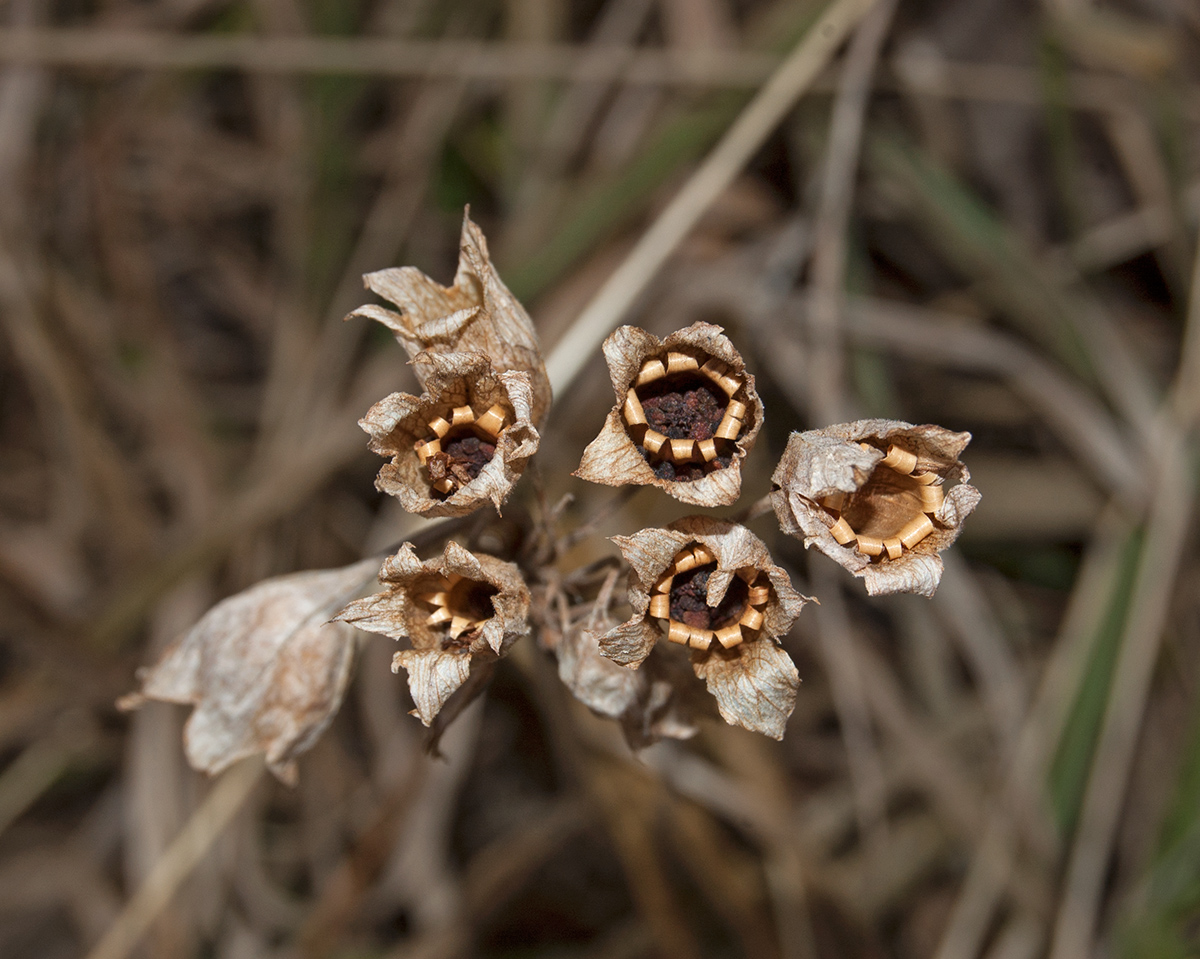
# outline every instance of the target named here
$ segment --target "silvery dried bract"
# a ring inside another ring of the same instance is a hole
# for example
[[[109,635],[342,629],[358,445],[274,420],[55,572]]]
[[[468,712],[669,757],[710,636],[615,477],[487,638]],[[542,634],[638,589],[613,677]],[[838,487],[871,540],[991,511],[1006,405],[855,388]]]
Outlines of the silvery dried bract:
[[[732,504],[740,494],[741,462],[753,445],[763,421],[763,407],[740,355],[718,326],[698,322],[661,340],[639,328],[624,325],[608,337],[603,347],[617,401],[597,438],[588,445],[575,475],[588,481],[615,486],[630,484],[656,486],[682,502],[709,507]]]
[[[135,708],[147,699],[195,705],[184,734],[187,759],[196,768],[214,775],[245,756],[264,752],[268,766],[281,779],[293,785],[296,778],[295,758],[313,745],[340,707],[354,654],[353,630],[344,624],[328,622],[331,615],[369,581],[377,560],[369,560],[340,569],[302,572],[266,580],[217,604],[162,656],[158,664],[144,672],[142,691],[120,701],[121,708]]]
[[[411,647],[394,655],[393,670],[405,669],[418,718],[428,727],[451,695],[468,679],[473,661],[492,660],[505,654],[512,643],[527,633],[530,594],[516,566],[487,555],[475,554],[453,542],[448,542],[441,557],[422,563],[408,542],[383,564],[378,576],[385,589],[348,605],[336,618],[368,631],[410,641]]]
[[[551,403],[551,392],[536,334],[529,315],[496,274],[481,230],[464,214],[460,242],[460,260],[453,285],[447,289],[413,267],[390,268],[368,274],[363,278],[368,289],[401,308],[399,312],[368,304],[350,314],[375,319],[390,329],[412,358],[425,351],[440,353],[481,352],[490,358],[495,370],[527,373],[531,392],[531,421],[539,427]],[[426,391],[430,388],[418,367],[417,375]]]
[[[376,488],[398,498],[405,509],[424,517],[464,516],[490,500],[498,511],[538,447],[539,436],[532,422],[532,397],[526,373],[495,372],[489,358],[481,353],[420,353],[413,361],[427,389],[421,397],[395,392],[374,405],[359,423],[371,436],[370,449],[391,459],[376,476]]]
[[[690,648],[693,669],[716,698],[720,714],[729,723],[781,739],[799,687],[798,671],[776,640],[788,631],[808,599],[794,590],[785,571],[773,564],[765,545],[742,525],[702,517],[686,517],[663,529],[646,529],[630,537],[613,537],[630,565],[629,599],[634,614],[630,620],[600,638],[600,653],[625,666],[638,668],[661,638]]]
[[[782,529],[818,549],[864,580],[870,595],[909,592],[932,596],[939,583],[943,567],[938,553],[955,542],[964,520],[978,503],[981,494],[967,483],[970,474],[958,458],[972,437],[931,425],[916,426],[898,421],[877,419],[860,421],[792,435],[773,477],[772,501]]]

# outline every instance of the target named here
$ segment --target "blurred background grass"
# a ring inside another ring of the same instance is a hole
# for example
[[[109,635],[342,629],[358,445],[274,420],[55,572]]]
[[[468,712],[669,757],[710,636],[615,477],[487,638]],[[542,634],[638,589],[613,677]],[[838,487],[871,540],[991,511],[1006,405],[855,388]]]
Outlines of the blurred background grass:
[[[782,744],[706,721],[698,738],[630,755],[614,728],[571,702],[534,648],[502,664],[483,704],[450,729],[441,763],[427,759],[386,639],[367,641],[347,705],[301,767],[298,789],[260,782],[135,948],[144,957],[376,956],[719,957],[1182,957],[1200,955],[1200,574],[1192,547],[1200,361],[1196,242],[1200,203],[1200,8],[1188,0],[909,0],[875,5],[850,43],[700,221],[627,318],[661,335],[701,318],[723,324],[757,375],[769,420],[748,466],[742,505],[764,494],[789,432],[856,415],[891,416],[973,432],[966,460],[983,495],[934,598],[866,599],[859,585],[758,518],[751,526],[823,606],[806,610],[787,644],[805,682]],[[824,7],[818,0],[114,0],[105,3],[5,0],[0,7],[0,955],[89,956],[210,789],[181,758],[182,709],[157,703],[127,717],[113,707],[143,665],[216,600],[273,573],[348,563],[418,529],[372,489],[377,468],[356,421],[377,398],[416,385],[389,335],[340,317],[364,300],[362,272],[405,263],[450,282],[464,203],[484,229],[501,272],[552,346]],[[537,464],[504,518],[515,530],[571,493],[563,530],[603,510],[615,494],[568,478],[612,400],[599,354],[558,401]],[[604,539],[689,512],[646,490],[619,504],[569,556],[577,564],[614,552]]]

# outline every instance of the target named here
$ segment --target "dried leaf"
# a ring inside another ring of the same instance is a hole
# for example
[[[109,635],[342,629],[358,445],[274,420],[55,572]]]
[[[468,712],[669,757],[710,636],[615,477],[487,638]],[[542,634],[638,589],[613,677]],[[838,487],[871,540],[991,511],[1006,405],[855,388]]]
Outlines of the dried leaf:
[[[422,563],[409,542],[385,562],[378,576],[385,589],[348,605],[336,618],[368,631],[410,641],[412,648],[395,654],[392,670],[406,669],[416,715],[429,727],[448,699],[468,678],[474,661],[489,661],[505,654],[512,643],[528,632],[529,592],[516,566],[484,554],[475,554],[451,541],[447,543],[441,557]]]
[[[682,502],[708,507],[732,504],[740,494],[741,462],[753,446],[764,417],[763,406],[741,357],[719,326],[698,322],[661,340],[638,328],[624,325],[608,337],[603,347],[617,401],[598,436],[588,445],[575,475],[588,481],[615,486],[631,484],[656,486]]]
[[[187,633],[167,650],[156,666],[144,671],[142,692],[122,699],[121,708],[134,708],[149,699],[195,705],[184,734],[186,757],[195,768],[214,775],[243,757],[262,751],[271,770],[285,783],[296,783],[295,758],[312,746],[339,708],[350,672],[354,650],[353,629],[328,620],[332,613],[369,582],[377,561],[372,559],[339,569],[301,572],[266,580],[217,604]]]
[[[527,372],[495,372],[488,356],[478,352],[452,353],[419,353],[412,363],[421,372],[426,391],[421,397],[394,392],[373,406],[359,424],[371,436],[370,449],[392,460],[380,469],[375,486],[398,499],[406,510],[428,518],[466,515],[490,500],[498,511],[539,446],[539,435],[532,422],[532,397]]]
[[[792,435],[773,477],[772,501],[782,529],[826,554],[865,581],[869,595],[909,592],[933,596],[943,569],[939,553],[956,540],[964,520],[979,502],[980,492],[968,484],[969,473],[959,457],[971,438],[969,433],[956,433],[934,425],[917,426],[893,420],[865,420]]]
[[[787,655],[777,646],[777,638],[785,634],[809,599],[795,592],[785,571],[772,563],[765,545],[742,526],[705,517],[686,517],[663,529],[646,529],[630,537],[613,537],[630,565],[629,601],[635,615],[607,633],[598,642],[601,654],[625,666],[638,669],[662,637],[690,648],[693,671],[707,682],[725,721],[779,738],[792,707],[799,678]]]
[[[349,315],[375,319],[389,328],[412,358],[425,351],[437,353],[478,352],[489,357],[496,371],[526,372],[531,393],[530,420],[539,427],[550,407],[551,392],[535,329],[527,312],[495,273],[482,232],[469,218],[469,210],[464,212],[458,269],[452,287],[444,287],[413,267],[392,268],[368,274],[363,278],[368,289],[401,308],[399,313],[376,305],[364,305]],[[420,366],[416,372],[424,390],[431,391]]]

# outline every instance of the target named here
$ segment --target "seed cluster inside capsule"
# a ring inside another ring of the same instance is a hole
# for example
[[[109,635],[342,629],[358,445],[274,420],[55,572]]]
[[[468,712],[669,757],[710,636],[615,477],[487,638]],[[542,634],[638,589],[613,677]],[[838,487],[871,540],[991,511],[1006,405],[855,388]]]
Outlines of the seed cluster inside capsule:
[[[621,415],[633,438],[653,457],[677,464],[712,464],[716,469],[723,445],[735,443],[743,428],[748,406],[734,397],[743,384],[743,379],[730,371],[729,366],[717,358],[680,351],[670,351],[663,357],[653,357],[644,362],[634,383],[627,391]]]
[[[663,621],[667,628],[667,638],[672,642],[707,651],[715,639],[724,648],[731,648],[754,636],[763,625],[765,608],[770,598],[770,587],[765,574],[749,566],[738,569],[718,607],[707,606],[707,579],[716,568],[715,556],[705,546],[694,544],[679,553],[654,585],[650,598],[649,615]]]
[[[918,456],[896,445],[890,445],[886,456],[877,465],[865,484],[853,494],[839,493],[824,498],[821,503],[835,521],[829,531],[839,545],[854,545],[859,552],[871,557],[899,558],[905,549],[910,549],[935,530],[931,515],[942,506],[944,491],[937,473],[928,471],[917,472]],[[867,444],[859,444],[866,449],[872,448]]]
[[[465,395],[449,395],[432,413],[427,421],[428,432],[433,435],[415,441],[414,447],[421,465],[426,468],[432,488],[439,494],[449,495],[475,478],[495,453],[495,445],[508,420],[508,413],[502,405],[494,404],[482,414],[477,414]]]
[[[452,642],[480,627],[495,614],[491,599],[500,592],[488,583],[465,578],[455,573],[449,573],[428,584],[425,590],[417,593],[417,599],[431,610],[424,623],[430,626],[445,626],[446,639]]]

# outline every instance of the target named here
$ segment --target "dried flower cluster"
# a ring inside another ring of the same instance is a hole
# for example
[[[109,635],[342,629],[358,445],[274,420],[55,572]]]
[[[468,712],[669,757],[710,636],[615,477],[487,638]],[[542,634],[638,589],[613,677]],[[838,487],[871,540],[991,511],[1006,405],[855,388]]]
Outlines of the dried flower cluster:
[[[590,709],[620,721],[632,745],[692,735],[693,676],[702,679],[726,722],[781,739],[801,681],[781,642],[810,598],[800,595],[757,537],[739,524],[693,515],[664,527],[613,538],[628,569],[629,620],[617,625],[608,614],[619,571],[610,567],[590,604],[548,584],[541,560],[514,563],[446,541],[442,555],[423,562],[408,542],[378,570],[383,590],[343,605],[364,587],[366,564],[269,580],[218,605],[147,674],[141,696],[195,704],[187,732],[188,757],[200,768],[216,771],[247,752],[263,751],[279,776],[294,777],[294,757],[313,742],[341,701],[353,647],[346,623],[405,642],[392,667],[406,670],[416,714],[425,725],[441,724],[476,693],[493,664],[536,624],[544,646],[556,651],[561,679]],[[368,304],[353,313],[384,322],[408,352],[424,394],[394,393],[374,405],[361,422],[373,450],[387,458],[376,484],[419,516],[462,516],[491,502],[499,511],[538,446],[551,392],[530,318],[495,274],[480,230],[464,216],[459,267],[453,286],[444,288],[411,267],[368,274],[366,284],[401,311]],[[937,554],[954,541],[979,498],[960,459],[969,434],[887,420],[865,420],[792,435],[774,475],[771,499],[782,528],[864,578],[868,593],[935,592],[943,567]],[[734,503],[741,491],[741,465],[763,425],[764,408],[742,358],[719,327],[698,322],[661,340],[637,327],[620,327],[603,344],[616,400],[599,435],[586,447],[576,476],[607,485],[652,485],[684,503],[710,507]]]

